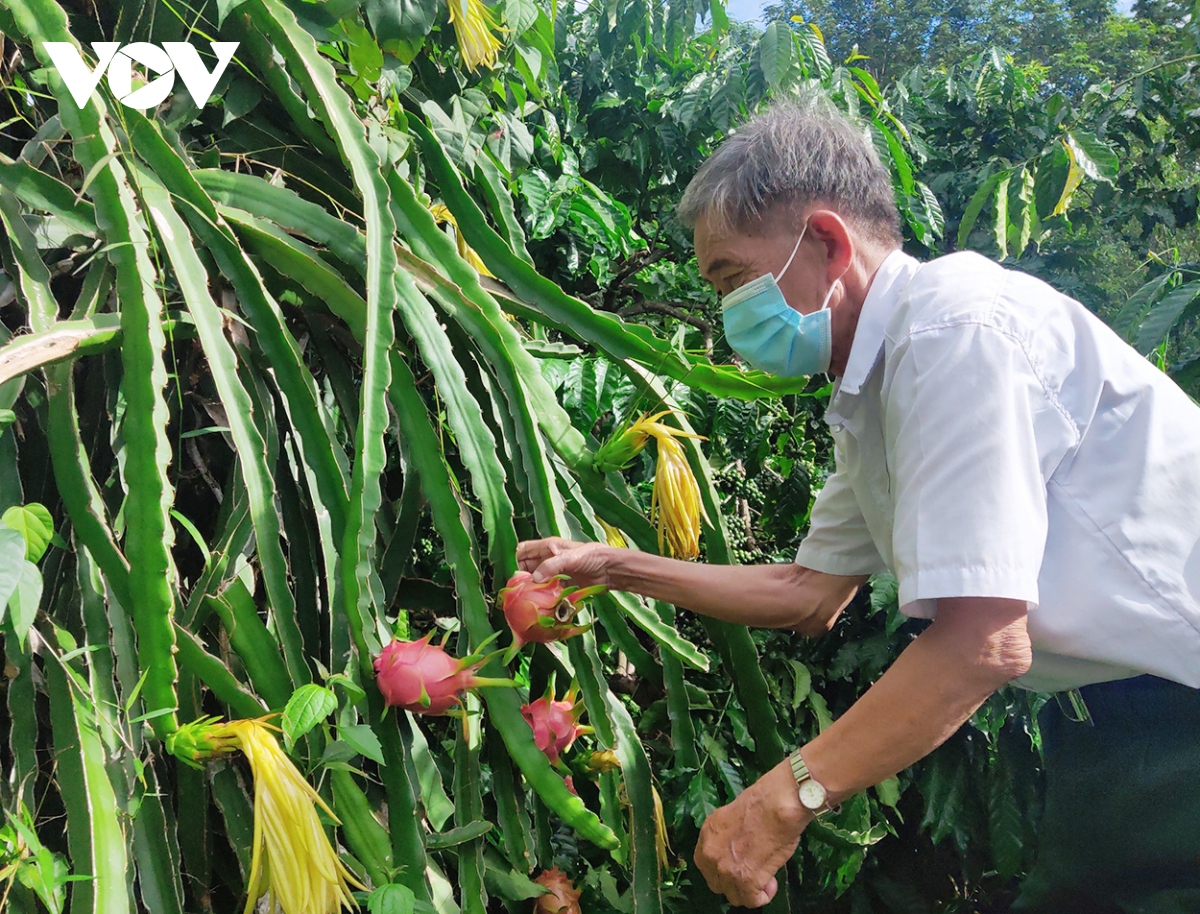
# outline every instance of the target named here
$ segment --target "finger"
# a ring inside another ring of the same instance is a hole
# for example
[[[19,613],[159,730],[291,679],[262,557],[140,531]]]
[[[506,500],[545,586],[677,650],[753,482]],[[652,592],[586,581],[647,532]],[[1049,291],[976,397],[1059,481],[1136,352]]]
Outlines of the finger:
[[[742,887],[730,888],[726,891],[726,896],[730,903],[736,907],[750,909],[758,909],[769,903],[774,894],[761,889],[746,889]]]
[[[555,554],[551,557],[546,559],[539,564],[533,572],[532,576],[534,581],[539,583],[548,580],[558,574],[564,573],[564,568],[570,559],[569,555],[561,554]]]
[[[705,848],[705,834],[703,828],[694,855],[694,861],[710,890],[715,894],[722,894],[720,880],[713,862],[707,854]]]
[[[771,877],[767,885],[761,890],[755,893],[751,893],[752,896],[746,906],[752,908],[760,908],[770,903],[776,893],[778,888],[778,884],[775,877]]]
[[[538,540],[528,540],[520,542],[517,549],[517,559],[520,570],[528,572],[534,570],[549,554],[545,539]]]

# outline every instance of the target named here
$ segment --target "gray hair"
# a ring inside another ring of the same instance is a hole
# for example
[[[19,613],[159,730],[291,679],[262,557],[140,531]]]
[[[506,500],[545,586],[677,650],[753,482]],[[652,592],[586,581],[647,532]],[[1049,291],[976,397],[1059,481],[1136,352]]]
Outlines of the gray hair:
[[[824,97],[814,94],[792,101],[778,101],[746,123],[719,146],[691,180],[677,209],[678,218],[691,231],[703,216],[722,229],[754,233],[776,207],[785,206],[794,218],[804,206],[818,202],[827,203],[848,221],[880,243],[900,245],[900,222],[889,173],[877,154],[867,132],[832,106]]]

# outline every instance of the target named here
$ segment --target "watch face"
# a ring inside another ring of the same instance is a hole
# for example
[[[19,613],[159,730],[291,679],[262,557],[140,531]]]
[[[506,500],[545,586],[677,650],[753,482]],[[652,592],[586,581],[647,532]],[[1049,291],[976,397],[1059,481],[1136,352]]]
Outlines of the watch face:
[[[814,810],[821,808],[825,804],[826,798],[826,791],[820,784],[810,779],[803,782],[798,788],[800,801],[807,809]]]

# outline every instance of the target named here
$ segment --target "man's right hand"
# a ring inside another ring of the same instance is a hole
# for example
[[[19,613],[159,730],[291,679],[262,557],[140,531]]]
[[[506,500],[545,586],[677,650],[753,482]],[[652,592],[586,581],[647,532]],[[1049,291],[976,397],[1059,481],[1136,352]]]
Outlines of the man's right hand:
[[[615,548],[603,543],[581,543],[558,537],[549,537],[544,539],[523,541],[518,545],[517,556],[519,568],[532,573],[535,581],[543,581],[559,574],[568,574],[570,586],[585,587],[597,585],[609,586],[610,557]]]

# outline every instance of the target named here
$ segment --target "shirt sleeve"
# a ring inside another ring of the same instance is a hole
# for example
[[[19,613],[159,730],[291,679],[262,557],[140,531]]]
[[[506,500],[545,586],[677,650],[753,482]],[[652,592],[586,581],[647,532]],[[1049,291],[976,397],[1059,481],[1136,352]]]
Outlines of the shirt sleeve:
[[[829,574],[844,575],[862,575],[878,573],[886,569],[870,534],[842,463],[840,449],[835,446],[835,470],[816,497],[810,516],[810,529],[800,545],[795,561],[804,567]]]
[[[889,471],[895,505],[893,547],[901,610],[911,616],[933,617],[937,598],[990,597],[1024,600],[1033,608],[1039,600],[1038,581],[1047,535],[1047,491],[1038,437],[1061,435],[1065,417],[1048,395],[1019,340],[987,324],[965,323],[918,332],[895,346],[884,380],[884,417]]]

